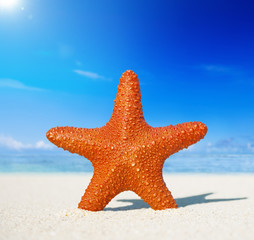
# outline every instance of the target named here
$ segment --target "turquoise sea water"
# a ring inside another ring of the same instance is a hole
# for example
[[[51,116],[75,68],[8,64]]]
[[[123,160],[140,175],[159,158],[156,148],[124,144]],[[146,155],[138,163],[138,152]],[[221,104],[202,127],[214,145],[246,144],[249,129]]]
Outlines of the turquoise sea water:
[[[163,171],[166,173],[254,173],[254,155],[234,154],[199,154],[195,155],[191,154],[175,154],[166,160],[164,166]],[[92,172],[93,170],[92,164],[85,158],[75,155],[32,155],[17,154],[13,155],[0,155],[0,173],[17,172],[53,173],[56,172]]]

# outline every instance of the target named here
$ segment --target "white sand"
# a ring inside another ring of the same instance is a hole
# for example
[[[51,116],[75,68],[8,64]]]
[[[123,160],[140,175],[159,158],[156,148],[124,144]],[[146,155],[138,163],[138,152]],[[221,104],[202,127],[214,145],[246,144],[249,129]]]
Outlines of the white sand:
[[[229,240],[240,239],[254,239],[254,175],[167,175],[163,177],[179,205],[178,209],[155,211],[149,208],[138,196],[131,192],[125,192],[114,198],[104,211],[98,212],[90,212],[77,209],[76,207],[92,175],[57,175],[1,174],[0,179],[0,240],[15,239],[37,239],[137,239],[217,239]]]

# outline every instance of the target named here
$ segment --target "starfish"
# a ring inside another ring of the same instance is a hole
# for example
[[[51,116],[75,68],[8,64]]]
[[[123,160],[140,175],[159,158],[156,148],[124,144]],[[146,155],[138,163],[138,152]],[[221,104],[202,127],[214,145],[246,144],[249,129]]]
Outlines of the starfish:
[[[143,114],[141,102],[141,95],[139,81],[137,76],[132,70],[128,70],[121,75],[112,116],[105,126],[98,128],[92,128],[58,127],[50,129],[47,133],[47,138],[57,146],[76,154],[83,156],[92,162],[94,169],[94,174],[78,206],[79,208],[92,211],[97,211],[101,210],[119,193],[130,190],[134,192],[138,195],[155,210],[159,210],[178,207],[171,193],[167,188],[162,175],[162,170],[165,160],[171,155],[195,143],[201,139],[206,135],[207,129],[206,125],[200,122],[191,122],[163,127],[152,127],[146,123]]]

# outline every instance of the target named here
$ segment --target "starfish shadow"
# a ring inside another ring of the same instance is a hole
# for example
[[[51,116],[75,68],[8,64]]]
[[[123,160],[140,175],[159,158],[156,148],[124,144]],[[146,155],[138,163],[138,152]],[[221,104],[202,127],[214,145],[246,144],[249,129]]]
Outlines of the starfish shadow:
[[[145,202],[143,201],[145,200],[139,199],[120,199],[116,201],[121,202],[132,203],[132,205],[123,206],[119,207],[111,208],[112,207],[107,207],[102,211],[121,211],[132,210],[141,209],[150,208],[150,206]]]
[[[247,197],[237,198],[226,198],[210,199],[206,199],[206,197],[211,195],[214,193],[207,193],[203,194],[197,195],[181,198],[179,198],[175,199],[177,204],[178,204],[178,207],[185,207],[191,205],[208,203],[215,202],[235,201],[239,200],[243,200],[247,199]],[[118,202],[122,202],[131,203],[132,205],[117,207],[113,208],[109,207],[105,208],[104,211],[124,211],[128,210],[145,209],[150,208],[150,207],[144,200],[140,199],[119,199]]]
[[[177,198],[176,201],[176,202],[178,205],[178,207],[185,207],[190,205],[201,204],[215,202],[219,202],[232,201],[248,199],[246,197],[238,198],[224,198],[210,199],[206,199],[206,197],[211,195],[215,193],[207,193],[205,194],[195,195],[193,196],[181,198]]]

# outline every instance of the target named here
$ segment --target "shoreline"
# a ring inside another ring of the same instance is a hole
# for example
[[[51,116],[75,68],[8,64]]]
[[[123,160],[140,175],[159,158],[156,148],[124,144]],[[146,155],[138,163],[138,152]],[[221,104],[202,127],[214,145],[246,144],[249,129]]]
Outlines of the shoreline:
[[[163,173],[164,179],[180,208],[154,211],[134,193],[129,191],[121,193],[113,199],[103,211],[97,212],[91,212],[78,209],[77,206],[90,180],[92,173],[38,173],[0,173],[0,239],[80,239],[205,239],[253,239],[254,231],[254,174],[203,174]]]

